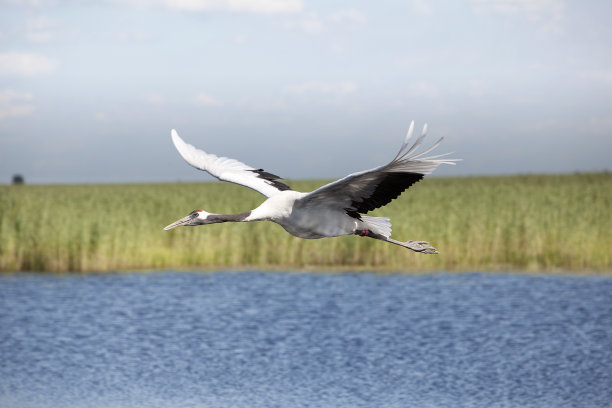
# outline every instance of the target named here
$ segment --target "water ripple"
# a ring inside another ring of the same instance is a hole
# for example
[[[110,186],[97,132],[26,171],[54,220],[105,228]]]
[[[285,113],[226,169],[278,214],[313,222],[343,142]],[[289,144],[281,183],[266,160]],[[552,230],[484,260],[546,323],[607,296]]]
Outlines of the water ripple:
[[[440,274],[419,276],[360,274],[267,273],[249,272],[187,273],[162,272],[158,273],[53,277],[36,274],[0,277],[0,407],[369,407],[609,407],[612,400],[612,278],[596,277],[542,276],[506,274]]]

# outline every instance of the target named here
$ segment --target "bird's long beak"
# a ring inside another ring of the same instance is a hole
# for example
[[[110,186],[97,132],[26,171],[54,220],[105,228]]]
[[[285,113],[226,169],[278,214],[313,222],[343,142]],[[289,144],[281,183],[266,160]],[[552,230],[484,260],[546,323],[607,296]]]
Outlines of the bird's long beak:
[[[191,222],[193,219],[198,217],[198,213],[192,213],[164,227],[164,230],[168,230],[181,226],[188,225],[192,225]]]

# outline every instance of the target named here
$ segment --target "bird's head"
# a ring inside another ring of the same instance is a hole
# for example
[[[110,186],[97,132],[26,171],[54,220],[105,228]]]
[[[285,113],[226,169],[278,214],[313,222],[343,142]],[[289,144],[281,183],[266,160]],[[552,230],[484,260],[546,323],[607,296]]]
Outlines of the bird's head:
[[[163,230],[169,230],[181,226],[195,226],[202,225],[210,223],[207,219],[210,214],[205,211],[199,209],[193,211],[186,216],[168,225]]]

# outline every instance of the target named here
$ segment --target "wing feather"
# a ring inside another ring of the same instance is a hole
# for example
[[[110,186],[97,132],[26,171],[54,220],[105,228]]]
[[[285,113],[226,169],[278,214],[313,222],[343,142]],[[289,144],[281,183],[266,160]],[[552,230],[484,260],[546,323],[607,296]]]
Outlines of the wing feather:
[[[356,218],[360,218],[359,214],[363,214],[387,204],[416,182],[420,181],[424,176],[431,173],[441,164],[453,164],[460,159],[442,159],[446,154],[424,157],[441,143],[442,139],[438,140],[434,145],[420,153],[416,150],[422,142],[427,132],[426,124],[420,136],[410,148],[404,153],[413,131],[413,123],[411,123],[408,133],[398,153],[390,163],[368,170],[354,173],[311,192],[296,202],[297,206],[330,206],[344,210],[350,215]]]
[[[175,146],[179,153],[187,163],[196,168],[207,172],[220,180],[231,182],[248,187],[268,197],[270,197],[284,190],[290,190],[290,187],[279,181],[280,177],[257,168],[249,166],[237,160],[225,157],[221,157],[207,153],[183,141],[174,128],[171,133],[172,139]]]

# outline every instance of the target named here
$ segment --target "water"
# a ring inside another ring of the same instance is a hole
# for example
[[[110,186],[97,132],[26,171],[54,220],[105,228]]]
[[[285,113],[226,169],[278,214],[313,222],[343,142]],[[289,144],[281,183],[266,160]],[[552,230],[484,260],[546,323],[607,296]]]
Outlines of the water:
[[[62,277],[34,275],[0,277],[0,407],[10,407],[612,407],[612,278],[483,274],[441,274],[418,276],[359,274],[265,273],[258,272],[164,273]]]

